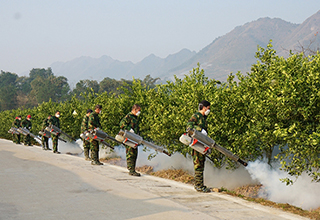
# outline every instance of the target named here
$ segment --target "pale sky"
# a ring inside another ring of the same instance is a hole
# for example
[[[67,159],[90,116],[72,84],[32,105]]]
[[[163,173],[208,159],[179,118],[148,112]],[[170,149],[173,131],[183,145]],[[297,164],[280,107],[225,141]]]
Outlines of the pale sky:
[[[185,48],[197,52],[209,44],[216,38],[224,35],[236,27],[263,17],[280,18],[289,22],[299,24],[320,10],[320,0],[191,0],[0,0],[0,28],[1,32],[0,43],[0,70],[7,71],[20,75],[29,73],[32,68],[48,68],[53,62],[60,61],[66,62],[81,56],[88,56],[96,58],[106,55],[121,61],[127,61],[138,62],[152,53],[159,57],[164,58]]]

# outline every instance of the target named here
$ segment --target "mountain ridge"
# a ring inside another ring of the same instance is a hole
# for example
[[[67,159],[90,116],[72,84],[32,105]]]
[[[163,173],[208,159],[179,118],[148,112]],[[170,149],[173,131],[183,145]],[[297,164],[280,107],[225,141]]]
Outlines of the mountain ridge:
[[[289,56],[289,50],[294,50],[299,51],[299,46],[308,47],[312,41],[317,46],[320,42],[318,37],[320,18],[320,10],[300,24],[296,24],[282,20],[281,18],[272,18],[266,17],[255,20],[236,27],[232,30],[224,35],[216,38],[208,45],[196,53],[185,48],[176,53],[171,54],[164,58],[151,54],[139,62],[133,63],[130,61],[121,61],[115,60],[105,54],[99,58],[93,58],[84,56],[65,62],[54,62],[51,67],[56,74],[66,76],[70,82],[76,82],[82,79],[93,79],[99,81],[106,77],[118,79],[132,79],[132,77],[143,79],[147,74],[154,78],[160,77],[162,81],[171,80],[175,74],[180,78],[189,73],[199,63],[205,71],[206,76],[217,80],[224,81],[230,73],[240,71],[244,73],[249,71],[252,64],[256,63],[255,55],[258,45],[265,48],[271,39],[274,48],[279,56]]]

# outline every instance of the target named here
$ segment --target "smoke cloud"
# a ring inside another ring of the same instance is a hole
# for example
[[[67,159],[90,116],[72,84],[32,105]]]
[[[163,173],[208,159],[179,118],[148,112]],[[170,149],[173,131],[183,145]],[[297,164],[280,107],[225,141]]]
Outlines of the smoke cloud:
[[[288,186],[279,180],[283,178],[290,177],[286,172],[279,170],[279,165],[273,164],[272,168],[264,161],[249,162],[247,167],[240,166],[237,170],[230,170],[223,168],[219,169],[213,166],[212,162],[207,159],[206,160],[204,175],[204,182],[206,186],[219,188],[224,187],[228,189],[234,189],[242,186],[256,184],[263,184],[258,196],[278,203],[287,203],[307,210],[317,208],[320,206],[320,183],[312,182],[310,177],[304,172],[293,184]],[[185,157],[179,153],[175,153],[170,157],[161,153],[157,153],[151,149],[143,149],[143,147],[139,147],[138,151],[137,168],[145,165],[152,166],[155,171],[166,169],[182,169],[194,176],[194,171],[192,158],[189,154]],[[83,157],[83,141],[80,139],[72,143],[59,141],[58,149],[62,153],[71,153]],[[100,148],[100,158],[120,156],[123,160],[126,160],[125,146],[116,146],[114,151],[110,151],[110,148]],[[149,160],[148,157],[151,154],[157,154],[155,157]],[[49,143],[51,149],[52,147],[52,142],[50,138]]]
[[[153,167],[154,171],[156,171],[164,169],[182,169],[189,172],[193,175],[193,163],[191,159],[186,158],[182,155],[178,153],[174,154],[170,157],[165,154],[161,153],[157,153],[152,149],[146,149],[144,152],[143,147],[138,146],[138,157],[137,161],[136,166],[139,167],[146,165],[151,166]],[[125,147],[116,147],[114,151],[119,156],[123,159],[125,160],[126,158]],[[155,157],[149,160],[148,157],[151,154],[156,154],[154,153],[158,154]]]
[[[260,190],[260,196],[272,201],[280,203],[288,203],[295,206],[300,207],[304,209],[312,209],[320,207],[320,183],[312,182],[312,179],[304,172],[293,184],[288,186],[280,181],[280,179],[290,177],[286,172],[279,170],[279,165],[274,164],[272,169],[267,163],[260,161],[256,161],[248,163],[247,169],[250,174],[252,178],[260,182],[264,186],[264,190]]]
[[[224,187],[229,189],[233,189],[244,185],[253,184],[259,184],[258,181],[252,180],[248,171],[242,167],[236,170],[228,170],[224,168],[219,169],[213,166],[213,164],[207,159],[205,164],[204,181],[205,184],[210,187],[215,187],[219,188]],[[137,167],[147,165],[153,167],[155,171],[166,169],[181,169],[187,172],[194,176],[194,170],[192,158],[189,154],[186,158],[181,154],[177,152],[170,157],[162,153],[158,153],[155,157],[148,161],[148,155],[155,153],[155,151],[151,150],[143,151],[143,147],[139,147],[138,152]],[[125,160],[125,147],[115,147],[115,153],[123,159]]]
[[[80,155],[83,151],[82,140],[78,140],[75,142],[64,142],[59,140],[58,143],[58,151],[62,153],[68,153]],[[52,150],[53,149],[52,140],[53,139],[49,138],[49,146]]]
[[[235,170],[225,169],[227,168],[223,167],[219,169],[213,166],[212,162],[211,162],[207,159],[206,158],[204,177],[204,182],[207,186],[219,188],[223,187],[229,189],[234,189],[242,186],[255,184],[259,184],[259,182],[255,180],[252,179],[248,171],[242,166]]]
[[[280,203],[287,203],[305,209],[309,209],[318,208],[320,205],[320,201],[319,197],[320,193],[320,183],[311,182],[311,178],[304,174],[298,178],[293,185],[287,186],[279,180],[288,176],[286,173],[280,170],[274,165],[272,170],[266,162],[259,161],[251,162],[250,161],[247,167],[240,166],[237,170],[229,170],[224,168],[218,169],[207,159],[206,160],[204,175],[204,182],[206,186],[219,188],[224,187],[228,189],[234,189],[241,186],[250,185],[262,184],[263,186],[259,193],[259,197],[265,198],[272,201]],[[164,154],[160,153],[150,160],[147,159],[151,153],[156,153],[152,150],[144,151],[140,146],[138,152],[137,167],[145,165],[153,166],[155,171],[165,169],[182,169],[193,175],[194,171],[192,159],[188,154],[186,158],[179,153],[175,153],[170,157]],[[116,147],[114,153],[125,160],[125,147]]]

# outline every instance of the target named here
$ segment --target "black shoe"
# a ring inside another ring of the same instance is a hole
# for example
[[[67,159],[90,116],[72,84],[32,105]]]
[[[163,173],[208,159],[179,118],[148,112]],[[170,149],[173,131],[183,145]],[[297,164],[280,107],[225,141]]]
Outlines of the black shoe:
[[[131,172],[129,172],[129,175],[134,176],[141,176],[141,174],[135,171]]]
[[[194,187],[198,193],[199,192],[207,193],[211,192],[211,189],[205,186],[196,186]]]
[[[98,161],[91,161],[91,165],[104,165]]]

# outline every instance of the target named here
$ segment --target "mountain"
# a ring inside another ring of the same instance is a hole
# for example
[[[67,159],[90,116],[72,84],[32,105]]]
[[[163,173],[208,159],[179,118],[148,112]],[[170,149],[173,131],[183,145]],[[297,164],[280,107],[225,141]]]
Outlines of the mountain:
[[[195,56],[181,65],[173,69],[171,69],[169,74],[163,75],[160,78],[167,79],[172,79],[174,74],[181,78],[199,63],[205,71],[206,76],[217,80],[226,81],[227,77],[231,72],[235,73],[239,71],[245,73],[249,71],[252,64],[256,63],[256,58],[254,57],[257,50],[257,46],[266,47],[270,39],[272,39],[272,43],[279,56],[283,56],[285,57],[289,55],[289,50],[295,50],[297,53],[302,51],[301,45],[305,48],[309,47],[311,42],[313,42],[311,49],[315,50],[319,48],[320,39],[317,36],[320,29],[320,11],[319,11],[301,24],[293,24],[278,18],[261,18],[255,21],[247,23],[241,26],[237,27],[233,30],[225,35],[216,39],[210,44],[197,53]]]
[[[115,60],[110,57],[106,55],[96,59],[97,58],[85,57],[85,56],[77,58],[67,62],[56,62],[51,65],[52,70],[55,74],[67,77],[70,84],[73,86],[79,81],[85,79],[96,80],[100,81],[106,77],[113,78],[118,80],[122,79],[132,79],[132,77],[137,78],[144,79],[147,74],[155,78],[159,75],[164,73],[173,68],[177,65],[180,65],[187,60],[194,56],[196,52],[185,49],[183,49],[177,53],[170,55],[163,59],[152,54],[145,58],[141,61],[135,64],[129,61],[123,62]]]
[[[96,80],[100,81],[106,77],[111,76],[110,78],[116,78],[118,73],[128,72],[129,70],[133,68],[134,64],[129,61],[125,62],[121,62],[117,60],[115,60],[108,56],[105,55],[97,59],[83,56],[72,60],[67,62],[56,62],[51,65],[53,72],[58,75],[64,76],[68,78],[69,83],[74,84],[81,80],[85,79]]]
[[[197,53],[188,49],[184,49],[163,59],[152,54],[135,64],[129,61],[125,62],[114,60],[110,57],[106,56],[96,59],[89,57],[82,57],[66,62],[57,62],[52,64],[53,72],[57,75],[62,75],[68,78],[71,83],[75,83],[82,79],[93,79],[99,81],[106,77],[118,79],[122,78],[127,79],[138,78],[143,79],[147,74],[154,78],[160,77],[162,81],[168,80],[172,80],[175,74],[180,78],[196,67],[198,62],[205,71],[206,76],[222,81],[226,81],[227,77],[231,72],[235,73],[239,71],[245,73],[249,71],[252,64],[256,63],[255,55],[257,51],[257,46],[266,47],[270,39],[279,56],[289,56],[289,49],[298,52],[309,48],[313,50],[318,50],[320,43],[320,38],[317,36],[320,31],[320,11],[307,19],[301,24],[294,24],[283,20],[279,18],[261,18],[237,27],[223,36],[217,38],[210,44]]]
[[[285,56],[285,55],[284,51],[288,52],[288,48],[289,49],[296,51],[302,51],[302,47],[304,47],[304,49],[308,49],[310,45],[310,49],[314,51],[319,49],[320,42],[320,38],[318,37],[320,30],[320,11],[317,12],[317,13],[307,19],[300,25],[296,28],[295,28],[291,34],[286,37],[284,41],[279,42],[276,46],[278,48],[284,48],[285,50],[280,51],[279,54]]]
[[[127,74],[126,77],[130,79],[133,75],[136,78],[140,78],[142,79],[147,75],[149,74],[154,78],[158,77],[163,74],[167,74],[170,69],[175,68],[175,67],[180,65],[191,58],[196,54],[196,52],[185,49],[183,49],[177,53],[170,55],[163,59],[158,57],[153,54],[152,54],[145,58],[140,62],[135,65]]]

